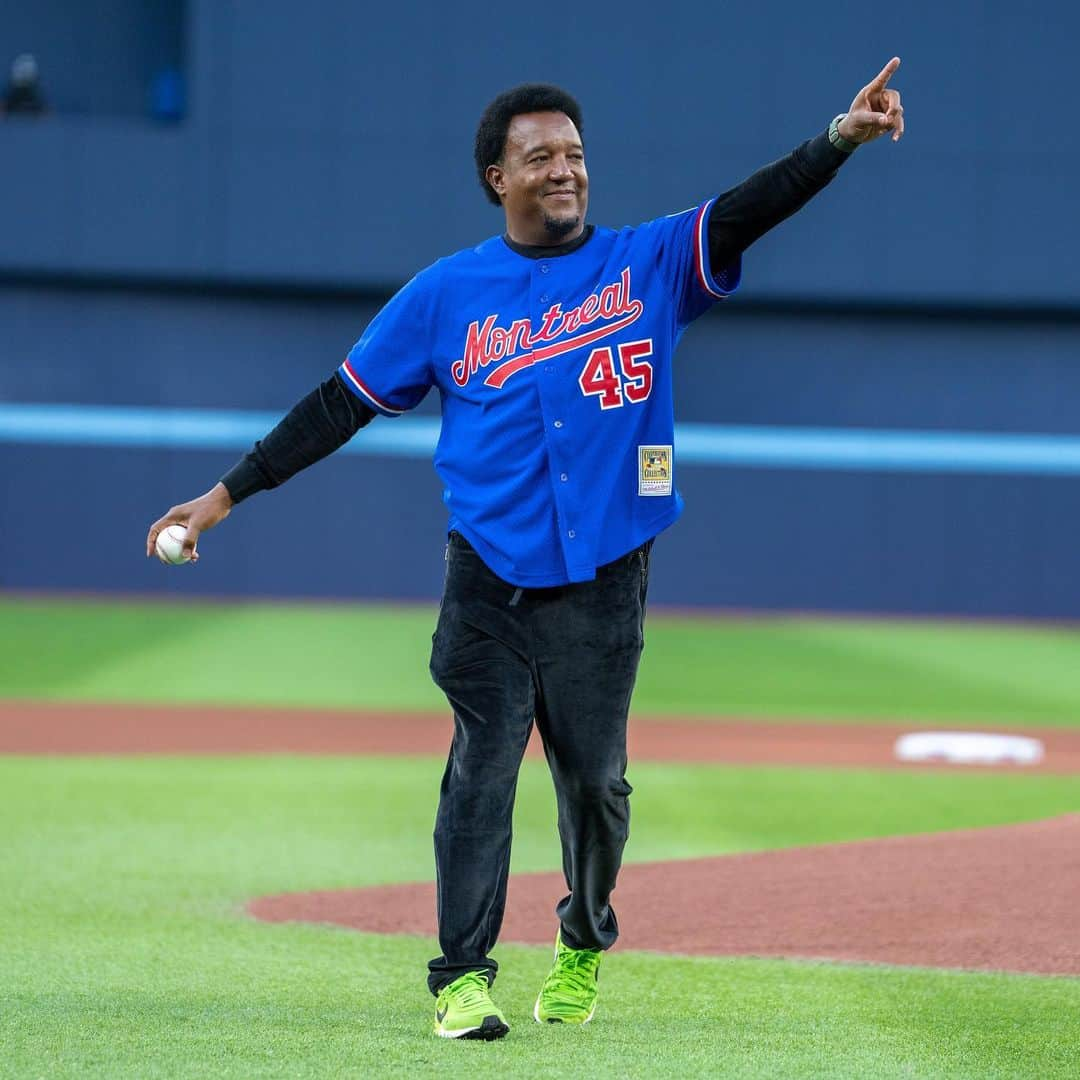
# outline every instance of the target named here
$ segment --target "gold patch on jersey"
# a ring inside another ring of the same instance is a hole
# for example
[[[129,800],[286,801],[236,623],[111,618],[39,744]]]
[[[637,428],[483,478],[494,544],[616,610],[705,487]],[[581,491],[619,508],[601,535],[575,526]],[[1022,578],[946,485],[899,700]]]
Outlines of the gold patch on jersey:
[[[639,478],[639,496],[663,496],[672,494],[672,446],[638,446]]]

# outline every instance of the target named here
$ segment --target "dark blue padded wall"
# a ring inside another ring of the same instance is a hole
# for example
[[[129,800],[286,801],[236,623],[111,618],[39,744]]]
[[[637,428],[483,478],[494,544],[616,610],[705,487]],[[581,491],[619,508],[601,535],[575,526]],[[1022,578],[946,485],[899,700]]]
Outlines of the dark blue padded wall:
[[[741,295],[688,332],[678,360],[678,419],[698,424],[1049,435],[1064,441],[1080,434],[1080,278],[1074,268],[1080,225],[1066,198],[1080,163],[1078,126],[1032,120],[1065,101],[1080,8],[1020,9],[999,0],[907,5],[901,21],[842,4],[825,18],[819,5],[581,4],[568,18],[526,7],[406,2],[379,8],[338,0],[303,6],[281,0],[71,4],[0,1],[0,45],[37,51],[57,111],[43,121],[0,122],[0,410],[30,404],[282,411],[334,368],[388,292],[434,258],[502,229],[474,179],[470,145],[478,113],[496,91],[523,80],[553,79],[577,93],[585,106],[593,220],[617,225],[680,209],[730,184],[820,129],[894,52],[910,125],[904,143],[861,149],[830,189],[750,251]],[[1073,476],[1034,472],[880,471],[708,464],[679,467],[688,512],[657,548],[654,601],[756,607],[1080,616],[1071,538],[1080,531]],[[209,594],[429,598],[439,591],[444,514],[431,464],[416,459],[341,454],[246,506],[206,542],[200,567],[175,573],[141,560],[141,540],[152,517],[213,483],[238,450],[117,448],[105,442],[20,441],[0,435],[0,587]],[[153,125],[140,103],[146,70],[180,49],[190,102],[182,125]],[[72,522],[89,533],[89,549],[71,543]]]
[[[679,420],[706,423],[1080,434],[1080,317],[898,311],[773,309],[751,302],[757,259],[752,251],[745,261],[743,290],[689,328],[676,355],[676,411]],[[283,410],[334,370],[382,303],[377,295],[223,294],[214,291],[11,284],[0,289],[0,324],[4,329],[0,367],[0,402],[49,402]],[[434,415],[438,401],[431,394],[418,411]]]
[[[743,608],[1076,618],[1080,613],[1080,589],[1075,576],[1075,481],[989,477],[940,477],[685,468],[678,481],[689,504],[685,516],[657,542],[650,596],[652,603]],[[0,497],[5,507],[5,526],[0,533],[0,588],[197,596],[302,597],[434,600],[442,583],[445,518],[431,466],[419,462],[338,456],[322,462],[278,491],[257,495],[202,541],[199,567],[168,569],[142,556],[146,527],[169,503],[201,492],[223,471],[232,455],[0,446]]]
[[[1065,616],[1080,615],[1074,564],[1080,513],[1073,477],[738,467],[713,464],[679,468],[687,514],[658,544],[653,593],[656,603],[748,607]],[[280,490],[257,495],[204,541],[200,567],[170,572],[140,555],[147,524],[170,505],[208,488],[234,460],[239,450],[172,450],[0,443],[0,587],[214,595],[226,594],[425,599],[438,595],[445,519],[438,482],[428,461],[340,454],[304,472]],[[1050,434],[1062,438],[1080,433],[1074,402],[1080,399],[1080,322],[903,315],[796,313],[741,307],[737,299],[695,325],[684,339],[676,378],[678,415],[692,423]],[[0,402],[245,409],[280,413],[328,374],[377,307],[376,299],[235,296],[67,288],[0,289],[0,323],[8,332],[0,375]],[[429,396],[418,412],[432,416],[438,403]],[[404,423],[380,418],[375,427]]]
[[[905,59],[896,81],[908,105],[910,130],[904,145],[869,147],[815,208],[760,245],[754,289],[757,296],[934,301],[1076,303],[1080,293],[1070,254],[1080,246],[1080,216],[1062,211],[1080,157],[1080,133],[1066,122],[1041,131],[1032,118],[1061,97],[1080,28],[1080,7],[1055,4],[1051,16],[995,0],[909,5],[902,20],[872,17],[857,5],[826,18],[816,5],[658,5],[647,0],[575,8],[572,28],[544,26],[530,6],[409,3],[375,6],[332,0],[299,8],[287,0],[188,0],[186,36],[191,105],[187,122],[176,132],[58,115],[43,125],[0,124],[0,152],[10,165],[0,172],[0,268],[376,285],[397,284],[431,259],[500,229],[499,217],[477,191],[469,153],[476,117],[494,92],[525,79],[547,78],[567,84],[585,103],[594,218],[618,225],[678,210],[729,184],[823,127],[894,51]]]

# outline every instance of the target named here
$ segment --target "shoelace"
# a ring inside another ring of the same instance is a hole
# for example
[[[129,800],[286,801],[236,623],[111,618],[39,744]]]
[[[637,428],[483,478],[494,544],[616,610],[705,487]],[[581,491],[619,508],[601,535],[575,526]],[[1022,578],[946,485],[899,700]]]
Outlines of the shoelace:
[[[484,1005],[489,994],[489,988],[487,980],[484,976],[478,973],[469,973],[454,990],[453,995],[464,1009],[469,1010]]]
[[[599,962],[599,955],[588,950],[568,950],[560,956],[558,964],[560,981],[569,984],[571,989],[578,993],[586,993],[590,989],[594,974]]]

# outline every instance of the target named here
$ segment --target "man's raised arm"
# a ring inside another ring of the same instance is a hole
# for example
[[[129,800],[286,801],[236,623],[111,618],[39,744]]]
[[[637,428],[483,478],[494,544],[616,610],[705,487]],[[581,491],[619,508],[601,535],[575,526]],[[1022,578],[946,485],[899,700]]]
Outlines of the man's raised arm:
[[[718,197],[710,211],[708,227],[710,266],[714,275],[718,275],[757,239],[798,210],[833,179],[838,169],[858,146],[891,131],[893,143],[899,141],[904,131],[904,120],[899,91],[887,87],[887,83],[901,63],[895,56],[873,80],[859,91],[847,112],[833,120],[828,129],[798,147],[785,157],[762,168],[736,187]]]

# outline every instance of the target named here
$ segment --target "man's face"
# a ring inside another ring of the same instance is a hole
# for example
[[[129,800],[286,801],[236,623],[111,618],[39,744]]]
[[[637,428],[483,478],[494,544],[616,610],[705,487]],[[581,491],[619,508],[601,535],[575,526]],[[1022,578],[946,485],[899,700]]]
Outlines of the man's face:
[[[520,243],[552,245],[576,238],[583,230],[588,198],[588,181],[581,138],[573,123],[562,112],[539,112],[514,116],[509,127],[502,161],[488,168],[488,180],[501,197],[511,238]]]

